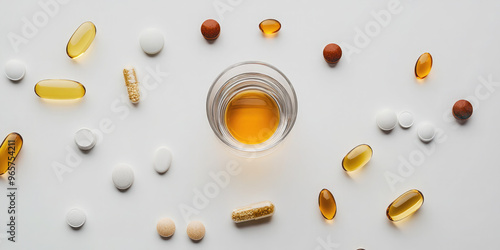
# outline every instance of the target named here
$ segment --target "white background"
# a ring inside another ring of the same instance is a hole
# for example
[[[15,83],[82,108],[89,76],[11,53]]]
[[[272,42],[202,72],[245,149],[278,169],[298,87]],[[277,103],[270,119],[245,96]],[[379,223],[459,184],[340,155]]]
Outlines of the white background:
[[[7,198],[4,191],[0,191],[1,249],[354,249],[497,249],[500,217],[500,169],[498,165],[500,86],[486,88],[479,77],[500,82],[500,34],[500,1],[401,0],[401,10],[379,32],[374,27],[369,43],[356,45],[357,30],[378,23],[371,13],[387,10],[389,0],[328,1],[209,0],[187,1],[70,1],[59,8],[16,52],[8,37],[12,33],[22,36],[24,19],[43,18],[41,1],[1,1],[0,6],[0,65],[15,57],[27,63],[27,75],[21,82],[13,83],[3,77],[0,81],[0,136],[16,131],[23,135],[25,143],[17,161],[18,209],[17,243],[8,242],[5,233]],[[271,155],[250,161],[232,155],[215,137],[206,119],[205,100],[209,87],[218,74],[228,66],[245,60],[258,60],[272,64],[284,72],[294,85],[299,101],[298,119],[286,142]],[[243,169],[203,207],[188,219],[203,221],[207,234],[201,242],[194,243],[187,237],[180,205],[193,206],[195,192],[215,183],[209,175],[223,170],[232,161]],[[415,124],[428,120],[442,131],[441,137],[430,144],[423,144],[417,139],[415,126],[407,130],[397,127],[391,134],[384,134],[375,126],[375,114],[384,107],[415,114]],[[51,78],[74,79],[86,85],[87,94],[81,102],[67,104],[41,101],[32,90],[37,81]],[[140,80],[148,75],[147,67],[169,73],[155,89],[143,93],[144,98],[137,107],[129,107],[121,69],[128,64],[136,66]],[[412,187],[421,190],[426,198],[423,207],[408,220],[395,224],[388,221],[384,209],[398,196]],[[232,208],[268,199],[276,204],[276,212],[271,220],[237,227],[230,219]],[[97,37],[85,55],[74,61],[65,54],[66,43],[76,28],[87,19],[97,24]],[[102,141],[88,154],[81,153],[73,143],[73,133],[83,126],[98,130],[102,120],[111,122],[113,131],[102,136]],[[341,168],[342,156],[361,142],[369,144],[375,150],[371,162],[355,175],[348,175]],[[155,57],[146,56],[139,47],[138,36],[147,27],[158,27],[166,37],[165,49]],[[111,182],[111,170],[119,163],[131,164],[135,172],[135,182],[127,192],[119,192]],[[337,200],[338,212],[332,223],[323,220],[317,205],[318,192],[323,188],[329,188]],[[454,101],[467,97],[474,103],[474,115],[465,125],[459,125],[449,116]],[[172,150],[174,157],[172,168],[164,175],[157,174],[152,167],[153,152],[163,144]],[[428,78],[418,83],[413,74],[415,60],[424,52],[431,52],[435,64]],[[200,34],[200,25],[207,18],[218,19],[223,31],[214,44],[207,43]],[[322,47],[331,42],[340,43],[345,55],[336,67],[329,67],[322,58]],[[87,223],[79,230],[73,230],[65,223],[65,214],[71,207],[81,207],[87,214]],[[156,232],[156,221],[163,216],[172,217],[178,229],[172,238],[164,241]],[[267,18],[277,18],[284,26],[275,38],[264,38],[258,28],[259,22]],[[59,181],[53,167],[57,162],[69,166],[65,159],[75,151],[81,161]],[[399,174],[398,166],[410,158],[416,165],[392,188],[385,176],[389,173]],[[233,7],[220,16],[214,7],[214,3]],[[0,180],[0,190],[6,190],[7,180],[4,174]],[[355,53],[348,49],[349,45],[360,49]]]

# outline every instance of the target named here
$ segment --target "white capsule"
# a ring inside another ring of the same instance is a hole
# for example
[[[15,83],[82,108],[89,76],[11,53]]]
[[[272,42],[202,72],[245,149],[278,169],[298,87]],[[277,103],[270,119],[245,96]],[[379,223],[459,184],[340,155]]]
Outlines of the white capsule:
[[[376,121],[379,128],[384,131],[388,131],[393,130],[397,123],[397,116],[395,112],[391,110],[387,109],[381,111],[377,114]]]
[[[74,137],[76,145],[82,150],[89,150],[93,148],[96,145],[97,139],[95,135],[90,129],[86,128],[82,128],[76,132]]]
[[[125,190],[129,188],[133,183],[134,179],[134,173],[131,167],[127,165],[119,165],[114,168],[112,175],[112,179],[115,186],[117,188],[121,190]]]
[[[424,142],[428,142],[432,141],[435,135],[435,127],[431,124],[427,122],[424,122],[418,126],[417,133],[419,138]]]
[[[6,63],[5,67],[5,71],[6,77],[12,81],[19,81],[24,77],[26,70],[26,68],[25,63],[19,60],[10,60]]]
[[[399,125],[403,128],[410,128],[413,124],[414,121],[413,114],[407,111],[402,111],[398,116]]]
[[[66,217],[67,224],[73,228],[77,228],[82,227],[86,220],[86,215],[81,209],[77,208],[73,208],[67,212]]]
[[[170,150],[165,147],[161,147],[157,149],[155,153],[153,162],[154,168],[158,173],[162,174],[164,173],[170,168],[172,160],[172,154]]]
[[[164,43],[164,37],[162,33],[158,30],[153,28],[148,28],[142,32],[139,39],[140,45],[142,49],[146,54],[153,55],[158,53],[163,49]]]

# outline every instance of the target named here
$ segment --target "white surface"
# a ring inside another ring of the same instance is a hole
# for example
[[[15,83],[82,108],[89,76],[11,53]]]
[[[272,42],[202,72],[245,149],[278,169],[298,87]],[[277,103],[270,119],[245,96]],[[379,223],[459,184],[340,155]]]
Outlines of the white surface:
[[[84,224],[86,220],[86,216],[84,212],[79,208],[72,208],[66,215],[66,220],[69,226],[73,227],[74,228],[80,228]]]
[[[152,28],[148,28],[142,32],[139,39],[140,45],[144,52],[147,54],[153,55],[158,53],[163,49],[164,43],[164,37],[162,33],[157,29]]]
[[[12,81],[20,81],[24,76],[26,72],[26,67],[23,61],[13,59],[6,62],[5,67],[5,73],[7,78]]]
[[[384,131],[389,131],[395,128],[395,127],[397,123],[398,122],[396,113],[394,111],[387,109],[383,109],[385,110],[380,111],[377,113],[376,122],[379,128]]]
[[[153,161],[154,168],[158,173],[162,174],[164,173],[170,168],[172,160],[172,154],[170,150],[165,147],[161,147],[156,150]]]
[[[56,14],[15,52],[7,37],[8,32],[21,33],[24,17],[29,19],[42,10],[37,1],[0,1],[0,27],[0,66],[15,57],[29,65],[29,72],[20,83],[12,83],[4,77],[0,78],[1,136],[17,130],[25,142],[17,160],[18,210],[18,240],[16,244],[0,238],[0,249],[320,249],[327,240],[340,245],[337,249],[397,250],[402,249],[497,249],[500,218],[500,170],[498,166],[500,87],[493,85],[490,90],[477,78],[491,76],[494,82],[500,81],[500,24],[500,1],[402,0],[403,10],[356,54],[347,55],[346,43],[352,44],[357,31],[376,19],[370,13],[386,9],[388,1],[282,1],[246,0],[220,18],[214,8],[215,1],[73,1],[61,6]],[[229,65],[246,60],[260,60],[270,63],[285,73],[295,87],[299,103],[298,120],[286,141],[271,155],[253,161],[235,157],[216,139],[208,124],[205,111],[206,94],[215,77]],[[405,130],[397,128],[387,135],[375,127],[375,114],[383,108],[413,111],[416,124],[428,120],[443,132],[427,145],[418,140],[415,128]],[[80,102],[64,104],[43,101],[34,94],[33,87],[40,79],[73,79],[85,84],[88,93]],[[411,188],[420,189],[426,198],[422,208],[408,220],[396,225],[388,221],[384,211],[395,198]],[[130,105],[121,71],[126,64],[136,65],[142,85],[150,68],[170,73],[154,89],[155,77],[149,76],[150,91],[143,92],[138,106]],[[237,163],[242,169],[230,175],[230,181],[186,222],[179,209],[180,204],[192,206],[195,194],[215,182],[211,176]],[[271,220],[238,227],[229,216],[235,207],[268,199],[277,206]],[[75,61],[67,57],[65,47],[75,28],[88,19],[97,25],[97,36],[89,50]],[[370,163],[353,175],[346,175],[341,166],[342,159],[349,150],[364,142],[375,150]],[[154,57],[145,55],[137,41],[140,31],[148,27],[157,27],[169,38],[163,52]],[[136,181],[131,189],[120,193],[111,183],[111,170],[121,161],[134,166]],[[332,223],[325,222],[318,209],[317,199],[322,187],[331,190],[337,202],[338,213]],[[167,144],[175,157],[175,165],[163,176],[151,169],[154,149]],[[476,88],[481,96],[470,99],[474,106],[474,115],[462,126],[450,114],[455,100],[476,96]],[[87,153],[80,152],[73,141],[74,131],[89,126],[99,137],[98,145]],[[432,71],[424,81],[416,81],[414,74],[415,61],[426,50],[435,58]],[[200,24],[208,18],[216,18],[221,24],[223,34],[213,43],[207,43],[200,33]],[[78,231],[66,226],[65,214],[73,206],[84,207],[89,221]],[[157,219],[166,216],[176,220],[178,231],[170,240],[163,240],[156,232]],[[324,46],[332,41],[343,47],[343,57],[335,67],[330,67],[321,56]],[[202,220],[207,228],[206,238],[194,244],[184,233],[189,220]],[[266,18],[277,18],[283,26],[276,38],[264,38],[257,25]],[[0,236],[4,238],[7,213],[6,176],[0,176]],[[404,181],[390,186],[383,175],[388,172],[398,174]],[[68,167],[60,182],[53,169],[59,163]],[[397,169],[412,156],[413,171]]]
[[[407,111],[402,111],[398,116],[398,121],[401,127],[404,128],[409,128],[413,125],[414,119],[413,115],[411,112]]]
[[[120,164],[113,169],[112,176],[112,180],[116,188],[121,190],[125,190],[129,188],[133,184],[134,180],[134,173],[131,167],[127,165]]]
[[[420,124],[419,123],[417,130],[418,137],[424,142],[429,142],[433,140],[435,136],[436,130],[435,126],[428,122],[424,122]]]
[[[82,150],[89,150],[93,148],[96,144],[97,143],[97,139],[95,135],[90,129],[86,128],[80,128],[75,134],[75,142],[78,147]]]

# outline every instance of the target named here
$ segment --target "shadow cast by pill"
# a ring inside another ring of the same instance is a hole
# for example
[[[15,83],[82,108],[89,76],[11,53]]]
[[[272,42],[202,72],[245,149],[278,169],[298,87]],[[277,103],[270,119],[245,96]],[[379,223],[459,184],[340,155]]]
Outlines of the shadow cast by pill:
[[[343,168],[344,175],[348,176],[350,179],[355,180],[363,175],[361,172],[365,172],[363,170],[368,167],[369,169],[370,165],[370,161],[363,166],[356,170],[352,171],[345,171]]]
[[[162,53],[163,49],[157,53],[153,54],[144,53],[150,58],[154,58],[159,56],[158,55]]]
[[[416,212],[404,219],[399,221],[395,221],[387,220],[391,227],[396,229],[400,231],[400,230],[404,230],[405,227],[407,227],[415,221],[413,220],[418,220],[418,217],[420,217],[420,210],[422,209],[420,209],[416,211]]]
[[[460,119],[456,119],[457,123],[462,126],[463,126],[467,124],[469,119],[462,120]]]
[[[206,44],[214,44],[215,43],[217,39],[212,39],[208,40],[210,39],[206,39],[204,40],[208,43]]]
[[[334,68],[337,67],[338,63],[339,65],[339,61],[338,61],[334,63],[332,63],[326,62],[326,63],[330,68]]]
[[[74,227],[67,225],[74,231],[78,231],[82,230],[82,229],[84,225],[78,227]]]
[[[173,237],[173,233],[171,236],[166,237],[159,235],[157,236],[159,237],[163,240],[167,241],[171,239]]]
[[[378,130],[382,132],[382,133],[387,135],[391,133],[394,129],[388,130],[384,130],[380,129]]]
[[[190,239],[191,241],[192,242],[196,244],[200,243],[203,239],[203,238],[198,240]]]

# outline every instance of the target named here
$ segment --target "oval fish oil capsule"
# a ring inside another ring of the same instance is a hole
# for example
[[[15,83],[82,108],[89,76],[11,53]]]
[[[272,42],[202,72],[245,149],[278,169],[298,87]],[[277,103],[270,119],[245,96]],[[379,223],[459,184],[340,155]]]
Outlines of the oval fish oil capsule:
[[[0,147],[0,175],[1,175],[8,171],[9,167],[15,166],[14,160],[16,160],[17,156],[21,149],[23,144],[23,139],[20,134],[14,132],[9,134],[8,134],[2,143]]]
[[[361,168],[369,162],[373,154],[373,150],[372,149],[369,145],[365,144],[361,144],[352,149],[343,159],[342,164],[343,169],[348,172],[353,171],[354,171]]]
[[[281,24],[278,20],[272,19],[265,19],[267,20],[263,20],[259,25],[260,30],[265,34],[268,35],[274,34],[278,32],[281,28]]]
[[[430,53],[423,53],[418,59],[415,66],[415,74],[418,79],[422,79],[426,77],[430,72],[432,67],[433,61],[432,57]]]
[[[85,95],[86,91],[85,87],[80,83],[72,80],[56,79],[50,79],[46,80],[39,81],[35,86],[35,93],[40,97],[44,99],[63,100],[81,99]]]
[[[388,207],[386,211],[386,214],[389,220],[394,221],[399,221],[411,215],[417,211],[422,205],[424,201],[423,195],[419,190],[413,189],[406,192],[394,200]]]
[[[75,31],[69,40],[66,49],[67,55],[71,58],[76,58],[83,54],[91,45],[96,35],[96,27],[92,22],[88,21],[80,25]]]
[[[232,220],[237,223],[243,222],[260,219],[272,216],[274,214],[275,208],[274,204],[269,201],[263,201],[233,210],[232,215]]]
[[[320,192],[318,199],[319,208],[321,213],[325,219],[330,220],[331,220],[335,217],[337,210],[336,202],[333,195],[332,194],[328,189],[322,189]]]

